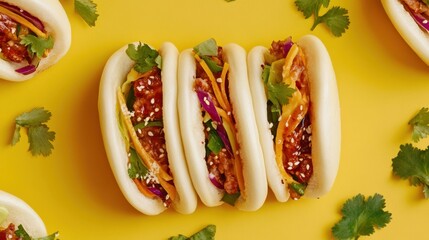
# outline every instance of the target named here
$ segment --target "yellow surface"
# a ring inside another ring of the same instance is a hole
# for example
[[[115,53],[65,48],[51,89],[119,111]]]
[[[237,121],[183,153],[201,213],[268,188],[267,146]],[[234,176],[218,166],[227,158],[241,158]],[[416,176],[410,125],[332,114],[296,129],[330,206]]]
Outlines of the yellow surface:
[[[311,32],[312,19],[305,20],[295,8],[292,0],[238,0],[228,3],[222,0],[97,0],[100,16],[95,28],[90,28],[73,12],[73,0],[62,0],[71,22],[73,34],[71,50],[58,64],[28,81],[20,83],[0,81],[0,188],[23,199],[33,207],[45,221],[49,232],[59,231],[62,239],[164,239],[180,233],[189,235],[208,224],[217,225],[217,239],[331,239],[330,229],[341,218],[340,209],[345,200],[359,193],[369,196],[379,192],[387,199],[386,209],[393,214],[392,223],[366,239],[425,239],[427,230],[423,227],[429,219],[429,200],[424,199],[420,188],[409,186],[408,182],[392,176],[391,159],[397,155],[400,144],[411,142],[410,130],[406,122],[422,107],[429,107],[429,69],[405,43],[389,21],[379,1],[373,0],[349,1],[331,0],[332,4],[346,7],[350,11],[351,27],[342,38],[335,38],[321,25]],[[158,216],[143,216],[129,205],[118,188],[107,160],[100,132],[97,105],[99,81],[104,64],[114,51],[131,41],[142,41],[157,47],[164,41],[173,41],[181,51],[213,36],[221,44],[236,41],[248,50],[259,43],[268,46],[271,42],[292,35],[295,39],[310,32],[322,39],[329,51],[335,68],[339,89],[342,125],[342,148],[340,168],[332,191],[320,199],[305,199],[278,204],[270,191],[264,207],[255,212],[242,212],[227,205],[210,209],[200,204],[192,215],[181,215],[170,210]],[[21,113],[40,106],[50,110],[53,115],[48,125],[57,133],[52,156],[46,157],[32,157],[27,151],[28,145],[26,136],[14,147],[10,146],[15,117]],[[418,145],[425,148],[429,142],[425,140]]]

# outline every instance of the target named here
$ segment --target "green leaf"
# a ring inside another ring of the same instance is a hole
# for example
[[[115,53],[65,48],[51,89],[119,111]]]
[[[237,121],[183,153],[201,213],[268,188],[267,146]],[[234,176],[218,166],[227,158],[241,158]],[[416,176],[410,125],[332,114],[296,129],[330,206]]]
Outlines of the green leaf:
[[[428,136],[429,132],[429,113],[428,108],[422,108],[408,123],[412,128],[412,141],[417,142],[422,139]]]
[[[421,150],[412,146],[411,144],[400,145],[400,150],[397,156],[392,159],[392,163],[393,173],[403,179],[408,179],[411,185],[418,186],[423,185],[425,197],[427,198],[427,186],[429,186],[429,147],[424,150]]]
[[[99,15],[97,12],[97,5],[91,0],[75,0],[74,2],[74,6],[75,10],[83,19],[90,27],[95,26],[95,24],[97,20]]]
[[[295,89],[291,88],[287,85],[283,83],[270,83],[267,85],[268,95],[268,99],[273,102],[273,104],[283,105],[288,104],[289,100],[289,99],[295,91]]]
[[[211,224],[209,225],[197,232],[191,236],[190,237],[186,237],[185,235],[180,234],[177,236],[173,236],[168,239],[171,240],[215,240],[216,226]]]
[[[145,176],[148,172],[149,171],[147,167],[144,165],[142,160],[138,154],[137,153],[135,149],[131,148],[130,149],[129,163],[128,173],[129,177],[133,179],[136,178],[141,178]]]
[[[20,125],[17,124],[16,123],[15,128],[11,144],[12,146],[19,142],[21,136],[20,133],[20,129],[21,129]]]
[[[234,206],[236,201],[240,196],[240,192],[236,192],[238,193],[232,194],[225,193],[221,200],[226,203],[232,206]]]
[[[29,145],[29,150],[32,154],[34,156],[40,155],[47,156],[51,154],[52,153],[52,149],[54,148],[51,142],[55,140],[55,132],[51,131],[49,131],[49,128],[44,124],[40,124],[42,125],[30,126],[28,129],[28,139],[30,146]]]
[[[218,154],[222,149],[224,146],[224,144],[222,140],[216,130],[213,126],[213,122],[211,121],[207,121],[205,124],[206,129],[209,129],[208,134],[208,140],[207,147],[209,150],[209,151],[215,153],[213,154]]]
[[[334,36],[338,37],[342,35],[348,28],[350,22],[347,9],[339,7],[333,7],[327,11],[321,18],[322,20],[331,31],[332,32]]]
[[[56,232],[50,235],[43,237],[36,238],[32,238],[26,231],[22,225],[20,224],[15,232],[16,235],[22,240],[56,240],[58,235],[58,232]]]
[[[141,122],[135,125],[134,128],[135,130],[142,129],[146,127],[163,127],[163,123],[162,120],[160,121],[155,121]]]
[[[217,56],[218,54],[218,47],[216,42],[215,39],[211,38],[199,44],[193,48],[196,53],[201,56]]]
[[[343,216],[341,220],[332,228],[332,232],[335,239],[339,239],[343,240],[350,239],[357,239],[361,236],[368,236],[374,233],[376,227],[379,229],[385,227],[391,220],[391,213],[384,211],[385,205],[385,201],[382,195],[378,194],[370,196],[366,201],[364,195],[359,194],[347,200],[343,206],[341,212]]]
[[[158,52],[157,50],[153,49],[148,45],[139,43],[140,44],[136,46],[133,44],[129,44],[127,49],[126,52],[128,56],[129,56],[131,60],[135,61],[134,69],[138,72],[140,73],[144,73],[151,70],[153,67],[157,67],[161,70],[161,57]]]
[[[48,111],[41,107],[37,107],[39,108],[35,108],[28,112],[26,112],[20,115],[16,118],[16,124],[17,124],[24,127],[33,126],[39,125],[48,121],[49,121],[52,114]]]
[[[347,30],[350,23],[348,13],[346,9],[336,6],[333,7],[327,11],[324,15],[320,16],[320,10],[322,6],[328,8],[330,1],[328,0],[296,0],[295,4],[298,10],[298,11],[302,12],[306,20],[312,16],[314,16],[313,24],[310,30],[314,30],[316,26],[321,23],[325,23],[328,28],[333,34],[334,36],[339,37]]]
[[[209,56],[202,56],[202,59],[205,61],[209,68],[213,73],[217,73],[222,71],[223,69],[223,67],[218,65],[217,64],[216,62],[212,60]]]
[[[48,38],[37,37],[37,36],[30,34],[29,34],[22,37],[20,43],[26,46],[30,53],[35,54],[38,58],[42,58],[46,50],[51,49],[52,49],[54,45],[54,41],[52,37],[53,36],[48,36]]]

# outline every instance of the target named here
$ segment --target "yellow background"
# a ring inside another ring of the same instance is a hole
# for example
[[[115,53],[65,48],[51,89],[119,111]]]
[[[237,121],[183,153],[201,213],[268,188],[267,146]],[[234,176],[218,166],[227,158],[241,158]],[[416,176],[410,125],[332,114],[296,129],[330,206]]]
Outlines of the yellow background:
[[[400,144],[411,143],[411,133],[407,121],[423,107],[429,107],[429,69],[405,43],[388,19],[380,2],[375,0],[346,1],[332,0],[330,5],[341,5],[349,10],[351,22],[350,29],[340,38],[333,37],[322,25],[311,31],[312,19],[305,20],[302,14],[296,10],[292,0],[238,0],[228,3],[223,0],[96,0],[100,16],[94,28],[87,26],[74,11],[72,0],[62,0],[72,26],[72,45],[68,53],[58,64],[26,82],[17,83],[0,80],[0,188],[23,199],[35,209],[44,220],[49,232],[59,231],[62,239],[164,239],[180,233],[190,235],[208,224],[217,225],[216,239],[331,239],[331,227],[341,219],[340,209],[345,200],[360,193],[367,196],[379,193],[386,198],[386,209],[392,213],[392,222],[367,239],[425,239],[427,232],[424,226],[429,219],[429,200],[424,200],[421,187],[414,187],[392,175],[391,159],[397,155]],[[181,51],[213,36],[220,45],[232,42],[239,43],[247,50],[256,45],[269,46],[272,40],[283,39],[291,35],[296,39],[308,33],[315,34],[324,42],[330,54],[336,72],[341,108],[342,132],[342,148],[339,172],[331,192],[320,199],[305,199],[278,204],[270,191],[264,207],[255,212],[242,212],[226,205],[214,208],[205,207],[200,203],[194,214],[182,215],[170,210],[157,216],[145,216],[136,211],[124,198],[117,185],[108,163],[101,138],[97,105],[99,80],[105,63],[111,54],[119,48],[133,41],[142,41],[158,48],[165,41],[172,41]],[[48,124],[56,133],[53,154],[47,158],[30,156],[26,134],[16,146],[10,146],[16,116],[35,107],[44,107],[54,114]],[[429,145],[426,140],[416,145],[423,148]]]

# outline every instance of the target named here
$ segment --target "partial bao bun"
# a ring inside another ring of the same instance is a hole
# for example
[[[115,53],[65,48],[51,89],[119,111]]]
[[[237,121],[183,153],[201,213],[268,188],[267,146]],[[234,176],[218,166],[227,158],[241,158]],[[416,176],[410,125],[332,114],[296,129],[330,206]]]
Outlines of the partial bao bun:
[[[246,53],[244,49],[238,45],[233,43],[223,46],[223,51],[224,61],[230,65],[229,69],[229,85],[228,87],[233,114],[236,120],[237,138],[240,151],[239,151],[242,161],[245,190],[241,194],[235,205],[238,209],[248,211],[254,211],[260,208],[263,204],[267,196],[267,183],[264,162],[257,131],[254,131],[257,127],[252,106],[252,100],[248,83],[246,64]],[[187,49],[182,52],[179,57],[178,78],[179,84],[178,103],[181,131],[185,152],[190,174],[196,191],[204,204],[211,207],[221,205],[224,191],[219,189],[210,181],[205,159],[205,142],[204,129],[201,108],[197,95],[194,90],[194,86],[196,70],[196,62],[191,49]]]
[[[54,47],[50,51],[47,57],[42,59],[41,60],[35,72],[28,75],[21,74],[15,71],[18,67],[22,67],[25,65],[13,63],[0,59],[0,78],[5,80],[14,81],[22,81],[27,80],[33,77],[38,73],[48,68],[58,62],[69,50],[71,43],[71,27],[67,16],[59,0],[2,0],[2,1],[21,8],[40,20],[44,24],[46,31],[54,38]]]
[[[312,35],[307,35],[300,38],[296,43],[303,51],[306,58],[310,89],[310,105],[312,133],[312,149],[313,175],[310,179],[304,195],[305,197],[316,198],[320,197],[328,192],[332,187],[338,171],[339,165],[341,140],[340,109],[336,78],[329,54],[320,39]],[[283,202],[289,200],[289,194],[287,186],[284,182],[281,174],[275,159],[274,145],[267,116],[267,98],[261,77],[264,63],[264,54],[268,52],[268,49],[262,46],[256,46],[248,53],[248,65],[249,79],[260,139],[263,149],[268,181],[269,186],[274,193],[278,201]]]
[[[98,102],[101,130],[107,156],[114,175],[121,190],[128,202],[139,211],[148,215],[157,215],[167,209],[161,200],[149,198],[143,195],[138,189],[132,179],[128,176],[128,156],[124,139],[120,131],[117,111],[118,103],[116,92],[126,78],[134,63],[126,54],[127,45],[117,51],[110,57],[105,66],[102,75],[99,90],[99,97]],[[158,49],[162,59],[162,66],[163,114],[163,120],[166,145],[170,167],[174,180],[174,184],[178,194],[178,199],[173,204],[174,209],[181,213],[188,214],[192,213],[196,209],[197,199],[188,173],[183,151],[179,130],[179,123],[177,111],[177,72],[178,50],[172,43],[166,42]],[[134,45],[139,44],[135,41]]]
[[[47,231],[45,226],[42,220],[36,212],[25,202],[19,198],[9,193],[0,190],[0,208],[5,208],[8,212],[8,216],[4,222],[0,222],[0,228],[6,228],[11,222],[17,227],[21,224],[29,235],[34,238],[43,237],[47,236]]]
[[[398,0],[381,0],[383,6],[388,16],[395,27],[402,37],[407,43],[424,62],[429,66],[429,32],[422,30],[412,17],[408,11],[404,7],[402,3]]]

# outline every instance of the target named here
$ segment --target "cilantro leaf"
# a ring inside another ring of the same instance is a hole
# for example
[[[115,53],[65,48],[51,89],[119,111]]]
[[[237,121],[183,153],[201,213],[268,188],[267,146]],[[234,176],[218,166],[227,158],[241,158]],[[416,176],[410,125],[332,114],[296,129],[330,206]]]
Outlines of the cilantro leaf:
[[[412,146],[411,144],[400,145],[400,150],[397,156],[392,159],[392,163],[393,173],[398,176],[402,179],[409,179],[411,185],[416,186],[423,185],[423,190],[425,198],[429,198],[429,147],[424,150],[421,150]]]
[[[28,131],[29,151],[31,151],[32,155],[40,155],[47,156],[51,154],[52,153],[52,149],[54,148],[51,142],[55,140],[55,132],[51,131],[49,131],[49,128],[44,124],[40,124],[42,125],[33,126],[29,126]]]
[[[33,238],[29,235],[21,224],[20,224],[15,232],[15,233],[20,239],[25,240],[56,240],[58,235],[58,232],[56,232],[50,235],[43,237],[37,238]]]
[[[137,153],[135,149],[131,148],[130,149],[130,153],[129,160],[130,164],[128,170],[128,174],[131,179],[137,178],[141,178],[145,176],[148,172],[149,171],[145,165],[144,166],[143,162],[140,157]]]
[[[422,108],[408,123],[412,128],[412,141],[417,142],[423,138],[427,137],[429,134],[429,115],[428,108]]]
[[[206,63],[209,68],[213,73],[217,73],[222,71],[223,69],[223,67],[218,65],[217,64],[216,62],[212,60],[209,56],[202,56],[202,58]]]
[[[209,225],[197,232],[191,236],[190,237],[186,237],[185,235],[180,234],[177,236],[173,236],[168,239],[171,240],[213,240],[215,239],[216,227],[215,225],[211,224]]]
[[[319,19],[326,24],[326,26],[330,29],[334,36],[338,37],[342,35],[348,28],[350,22],[347,9],[335,6],[330,9],[321,17]]]
[[[134,69],[138,72],[140,73],[144,73],[151,70],[155,66],[161,69],[161,57],[158,52],[157,50],[153,49],[148,45],[139,43],[138,47],[132,44],[129,44],[127,49],[126,52],[128,56],[129,56],[131,60],[135,61]]]
[[[232,206],[236,205],[235,204],[235,203],[240,196],[240,192],[236,192],[238,193],[231,194],[225,193],[222,198],[221,200],[226,203]]]
[[[18,116],[15,120],[15,128],[11,143],[12,146],[19,142],[21,137],[20,132],[21,128],[27,128],[28,132],[29,151],[31,152],[33,156],[41,155],[46,156],[51,155],[53,147],[52,143],[55,139],[55,132],[49,131],[49,127],[45,123],[50,120],[51,113],[43,108],[35,108],[30,111],[22,114]]]
[[[267,88],[268,98],[274,105],[279,106],[287,104],[289,101],[289,99],[295,91],[295,89],[291,88],[287,85],[282,82],[278,83],[274,83],[268,82],[267,84]]]
[[[90,27],[95,26],[95,24],[97,20],[99,15],[97,12],[97,5],[91,0],[75,0],[74,3],[75,10],[83,19]]]
[[[332,232],[335,239],[343,240],[350,239],[357,239],[361,236],[368,236],[374,233],[376,227],[379,229],[385,227],[391,220],[391,213],[383,210],[385,207],[385,201],[382,195],[376,193],[376,194],[365,199],[363,195],[359,194],[350,199],[345,202],[341,210],[343,216],[341,220],[332,228]]]
[[[20,43],[26,46],[29,51],[32,54],[36,54],[37,58],[42,58],[46,50],[51,49],[52,49],[54,45],[54,41],[52,37],[53,36],[48,36],[48,38],[37,37],[37,36],[30,34],[29,34],[22,37]]]
[[[322,6],[326,8],[330,5],[330,0],[295,0],[295,5],[298,11],[302,12],[306,20],[312,16],[314,16],[313,26],[312,24],[311,30],[314,30],[317,25],[324,23],[332,33],[334,36],[339,37],[349,28],[350,22],[347,9],[336,6],[330,8],[324,15],[320,15],[320,10]]]

